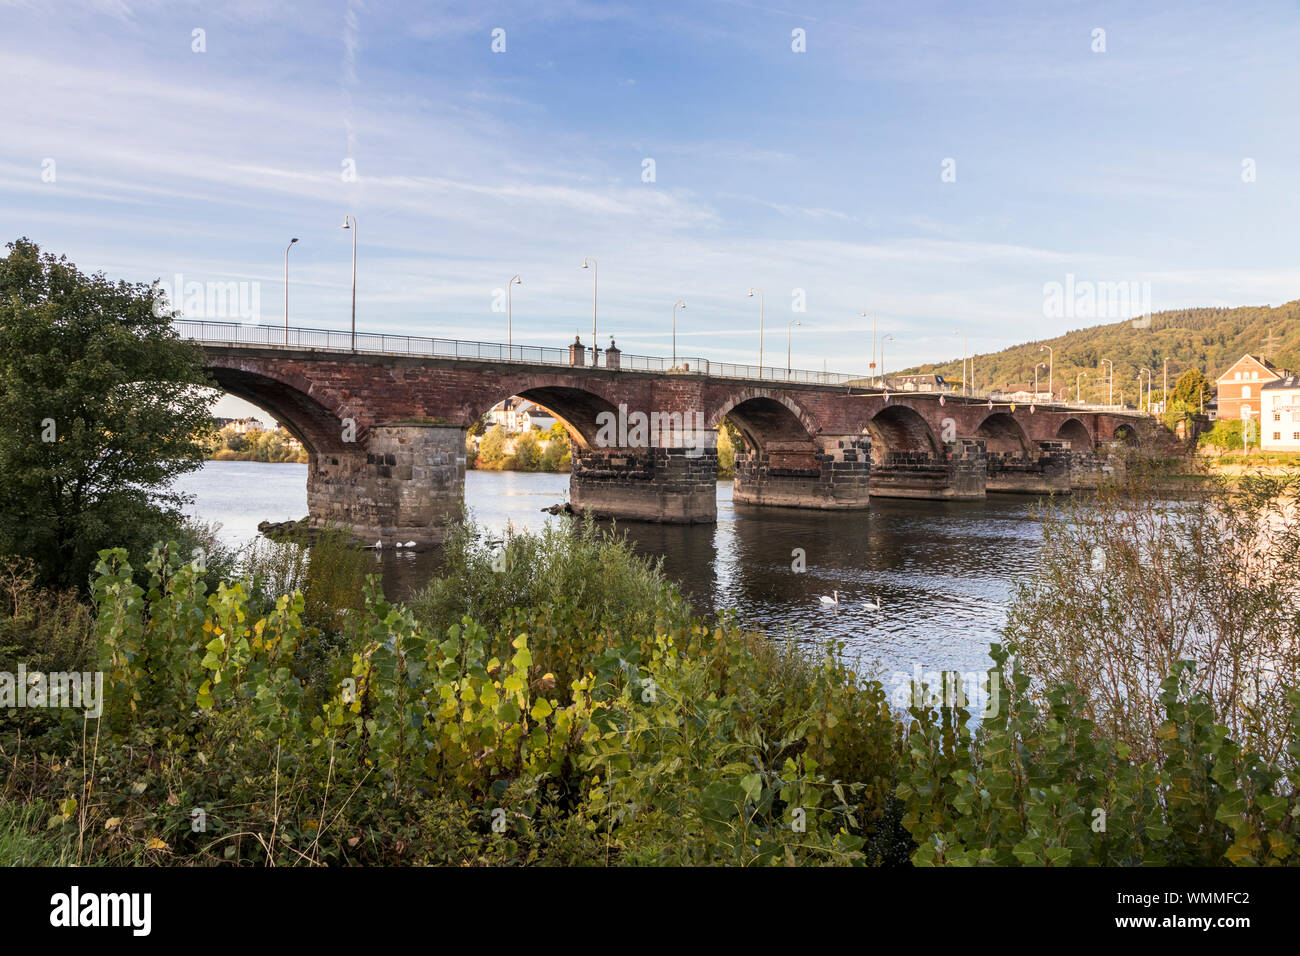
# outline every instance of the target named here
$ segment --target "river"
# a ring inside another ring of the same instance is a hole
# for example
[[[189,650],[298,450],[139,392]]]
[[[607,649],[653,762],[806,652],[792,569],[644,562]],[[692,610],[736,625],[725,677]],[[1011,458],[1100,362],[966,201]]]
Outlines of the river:
[[[981,674],[989,666],[988,645],[997,639],[1015,582],[1033,571],[1042,530],[1032,514],[1033,497],[991,496],[985,501],[955,503],[874,499],[870,511],[839,513],[751,507],[733,503],[730,481],[718,483],[718,524],[690,526],[619,523],[643,554],[663,557],[663,568],[701,612],[733,609],[741,622],[792,640],[841,638],[860,661],[860,671],[898,685],[897,675],[949,670]],[[193,497],[189,512],[203,521],[220,523],[222,539],[237,545],[255,536],[258,521],[300,518],[306,513],[306,465],[211,461],[177,483],[177,489]],[[494,530],[532,528],[573,518],[545,515],[540,509],[566,499],[567,474],[468,471],[465,499],[477,523]],[[437,553],[395,553],[390,550],[374,554],[391,598],[425,581],[437,566]],[[806,553],[806,571],[797,574],[792,568],[796,548]],[[819,598],[840,591],[840,607],[826,607]],[[880,610],[863,607],[879,599]]]

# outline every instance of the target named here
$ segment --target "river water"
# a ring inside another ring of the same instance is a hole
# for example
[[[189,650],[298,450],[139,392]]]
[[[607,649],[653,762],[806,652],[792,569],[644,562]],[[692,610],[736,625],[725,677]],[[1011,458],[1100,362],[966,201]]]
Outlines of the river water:
[[[985,501],[956,503],[874,499],[870,511],[840,513],[752,507],[732,503],[731,482],[718,482],[718,523],[712,527],[619,523],[643,554],[663,557],[663,568],[701,612],[733,610],[742,623],[762,628],[775,637],[804,641],[833,637],[846,641],[864,673],[897,687],[900,675],[950,670],[980,674],[989,667],[988,645],[997,639],[1015,582],[1033,570],[1042,530],[1031,514],[1033,497],[992,496]],[[220,523],[222,539],[237,545],[255,537],[258,521],[296,519],[306,514],[306,465],[210,461],[199,471],[181,478],[176,489],[194,497],[188,511],[203,521]],[[521,530],[574,519],[543,514],[541,508],[566,500],[567,474],[470,471],[466,476],[465,500],[478,524],[500,532],[509,524]],[[391,598],[425,582],[437,565],[437,553],[395,553],[389,550],[374,555]],[[819,598],[839,590],[839,608],[824,606]],[[805,552],[806,571],[793,571],[796,548]],[[863,607],[879,599],[880,610]]]

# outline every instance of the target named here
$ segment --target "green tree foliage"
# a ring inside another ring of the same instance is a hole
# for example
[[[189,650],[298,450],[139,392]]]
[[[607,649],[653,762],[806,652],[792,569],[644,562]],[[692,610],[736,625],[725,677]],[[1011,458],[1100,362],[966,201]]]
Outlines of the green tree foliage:
[[[1082,387],[1085,400],[1105,402],[1108,396],[1109,369],[1101,360],[1112,360],[1115,402],[1122,392],[1127,405],[1136,405],[1139,370],[1144,367],[1154,370],[1152,382],[1157,393],[1163,383],[1164,360],[1168,356],[1170,380],[1190,369],[1200,369],[1212,381],[1245,353],[1257,355],[1272,342],[1266,359],[1280,368],[1300,369],[1300,299],[1276,307],[1200,308],[1152,313],[1150,327],[1136,329],[1129,320],[1076,330],[1050,339],[1025,343],[991,354],[975,356],[976,381],[979,388],[1032,387],[1035,364],[1049,360],[1041,345],[1054,347],[1054,388],[1059,395],[1067,391],[1073,400],[1077,373],[1089,374]],[[950,382],[961,379],[961,356],[952,360],[927,364],[905,371],[943,374]],[[1040,373],[1040,387],[1046,391],[1046,367]]]
[[[718,476],[721,479],[735,478],[735,457],[737,449],[743,449],[744,445],[738,429],[725,417],[717,429],[717,440]]]
[[[515,443],[515,450],[512,460],[513,470],[522,471],[539,471],[542,457],[536,431],[530,429],[517,436]]]
[[[1200,437],[1200,444],[1213,448],[1221,452],[1234,451],[1240,451],[1244,449],[1244,441],[1243,422],[1239,419],[1218,419],[1212,427]]]
[[[227,426],[206,439],[204,444],[210,459],[223,461],[236,460],[278,463],[286,462],[305,463],[309,460],[307,452],[301,445],[289,444],[287,432],[277,428],[241,434]]]
[[[479,445],[478,459],[477,466],[486,469],[499,469],[506,459],[505,450],[506,435],[503,426],[495,425],[485,433]]]
[[[32,558],[41,583],[84,588],[98,549],[122,544],[139,554],[179,520],[180,496],[166,490],[178,475],[199,468],[204,457],[199,438],[210,425],[206,396],[198,386],[208,385],[201,348],[178,338],[168,314],[155,314],[155,293],[148,285],[111,281],[102,274],[86,275],[65,258],[42,253],[33,242],[20,238],[0,262],[0,498],[0,551]]]
[[[1212,401],[1216,393],[1214,384],[1196,367],[1188,370],[1180,376],[1171,394],[1171,402],[1180,402],[1193,409],[1198,409]]]

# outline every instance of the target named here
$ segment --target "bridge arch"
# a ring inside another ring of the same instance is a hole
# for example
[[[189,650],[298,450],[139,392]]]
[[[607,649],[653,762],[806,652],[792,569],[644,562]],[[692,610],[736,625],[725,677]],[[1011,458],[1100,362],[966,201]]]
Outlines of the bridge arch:
[[[706,418],[706,427],[717,428],[724,418],[729,418],[739,431],[750,451],[762,451],[771,443],[811,442],[820,429],[815,419],[793,399],[784,395],[775,395],[766,390],[747,389],[731,395]]]
[[[1022,457],[1031,454],[1031,445],[1025,430],[1013,415],[1006,412],[993,412],[985,417],[976,429],[973,436],[984,440],[986,449],[993,453]]]
[[[1056,433],[1056,439],[1070,442],[1072,451],[1091,451],[1094,447],[1094,442],[1091,434],[1086,425],[1076,417],[1071,417],[1061,424]]]
[[[1121,423],[1113,430],[1113,441],[1120,443],[1131,448],[1137,448],[1141,446],[1142,442],[1138,431],[1136,427],[1127,423]]]
[[[882,464],[890,453],[919,453],[941,458],[944,451],[927,422],[917,411],[905,404],[887,404],[868,421],[864,430],[871,436],[871,453],[873,463]]]
[[[617,421],[618,409],[616,405],[597,393],[583,389],[560,384],[544,383],[530,384],[524,381],[505,385],[488,394],[496,397],[480,399],[469,415],[470,421],[477,421],[500,401],[515,396],[531,401],[549,412],[564,425],[574,443],[585,449],[596,444],[597,433],[600,429],[602,412],[612,414]],[[516,389],[505,394],[498,394],[508,388]]]
[[[218,388],[265,410],[302,443],[310,455],[343,453],[349,449],[344,440],[344,417],[308,393],[304,383],[297,383],[262,373],[230,366],[209,366],[208,371]],[[364,439],[364,426],[357,424],[354,437],[359,441]]]

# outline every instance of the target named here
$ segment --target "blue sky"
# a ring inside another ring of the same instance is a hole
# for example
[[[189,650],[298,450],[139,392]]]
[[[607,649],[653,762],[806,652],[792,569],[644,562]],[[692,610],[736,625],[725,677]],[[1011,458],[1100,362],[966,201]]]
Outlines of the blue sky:
[[[591,273],[579,268],[585,255],[600,262],[599,338],[640,354],[668,354],[673,302],[680,298],[678,353],[732,361],[757,361],[758,305],[746,288],[766,290],[766,358],[781,365],[791,318],[795,366],[860,372],[871,358],[871,326],[859,313],[875,310],[891,368],[960,355],[959,327],[978,353],[1095,322],[1044,317],[1045,282],[1150,282],[1153,309],[1283,302],[1300,296],[1300,57],[1300,5],[1289,3],[810,3],[787,8],[738,2],[396,4],[329,2],[295,4],[0,1],[0,206],[5,240],[21,235],[117,278],[260,282],[262,322],[283,323],[283,249],[291,236],[291,322],[340,329],[349,324],[351,239],[338,225],[349,212],[359,220],[358,325],[364,329],[503,341],[506,316],[492,310],[493,295],[515,272],[514,342],[560,346],[591,330]],[[505,30],[505,53],[492,52],[493,29]],[[793,30],[804,30],[807,52],[792,51]],[[206,52],[193,52],[193,30],[203,29]],[[347,158],[356,161],[356,182],[341,175]],[[645,159],[654,159],[654,182],[642,182]],[[43,162],[54,160],[55,181],[42,181]],[[947,159],[955,161],[955,182],[941,177]]]

